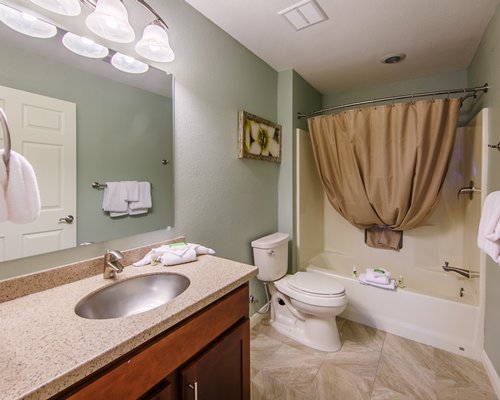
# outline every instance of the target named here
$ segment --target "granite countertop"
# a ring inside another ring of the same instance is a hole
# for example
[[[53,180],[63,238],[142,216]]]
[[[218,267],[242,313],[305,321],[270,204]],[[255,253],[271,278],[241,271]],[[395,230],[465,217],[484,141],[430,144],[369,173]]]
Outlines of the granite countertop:
[[[128,267],[114,279],[104,280],[101,274],[59,286],[0,304],[0,391],[2,399],[38,399],[50,397],[73,384],[179,322],[235,289],[257,274],[256,267],[212,256],[199,256],[198,261],[171,267],[156,266]],[[103,320],[92,320],[81,318],[74,313],[74,307],[81,298],[98,289],[124,279],[143,274],[168,272],[183,274],[192,281],[187,290],[167,304],[143,313],[127,317]]]

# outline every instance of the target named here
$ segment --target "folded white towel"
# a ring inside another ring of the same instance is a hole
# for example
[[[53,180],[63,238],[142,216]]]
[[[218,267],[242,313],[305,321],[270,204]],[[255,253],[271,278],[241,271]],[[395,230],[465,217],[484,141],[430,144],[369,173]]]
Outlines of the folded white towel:
[[[395,281],[394,279],[390,279],[388,284],[382,284],[374,282],[369,281],[366,279],[366,275],[367,274],[363,273],[358,278],[360,283],[366,285],[368,285],[388,290],[395,290],[397,286]]]
[[[134,215],[147,213],[152,206],[151,191],[151,186],[150,182],[145,181],[141,182],[138,182],[138,194],[137,201],[129,201],[129,209],[128,213],[131,215]]]
[[[174,252],[165,252],[160,256],[159,261],[165,266],[171,266],[189,262],[196,261],[197,257],[196,252],[194,248],[189,248],[181,255],[177,254]]]
[[[102,206],[103,211],[110,212],[110,216],[119,216],[117,215],[111,215],[111,213],[123,213],[120,215],[126,215],[128,208],[128,194],[125,186],[120,182],[107,182],[104,190]]]
[[[135,202],[139,200],[139,182],[137,181],[121,181],[120,184],[123,188],[123,189],[126,193],[126,200],[129,202]]]
[[[5,198],[5,204],[4,206],[7,211],[9,221],[18,224],[24,224],[32,222],[37,219],[40,214],[41,208],[40,196],[36,176],[34,171],[29,161],[15,151],[11,151],[8,171],[5,182],[5,169],[1,179]],[[5,216],[0,211],[0,218]]]
[[[478,232],[477,243],[478,247],[491,257],[496,263],[500,264],[500,190],[489,194],[486,198],[483,205],[481,217]]]
[[[150,264],[153,259],[160,262],[164,265],[175,265],[184,262],[196,261],[196,255],[211,254],[215,254],[215,250],[198,244],[188,243],[172,243],[174,244],[165,245],[155,248],[148,252],[144,258],[132,264],[137,267],[138,267]],[[193,257],[193,252],[194,254],[194,260]]]
[[[391,273],[384,268],[367,268],[365,274],[366,280],[372,282],[385,285],[389,284],[391,276]]]

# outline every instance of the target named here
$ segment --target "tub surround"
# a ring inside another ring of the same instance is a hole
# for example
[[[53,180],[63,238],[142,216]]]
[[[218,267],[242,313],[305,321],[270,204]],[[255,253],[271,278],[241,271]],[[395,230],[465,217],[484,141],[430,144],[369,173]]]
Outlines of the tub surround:
[[[12,298],[17,293],[15,280],[26,283],[41,281],[34,288],[34,292],[0,304],[1,335],[0,352],[0,362],[2,369],[0,376],[0,391],[3,399],[38,398],[47,398],[74,384],[200,310],[242,285],[257,273],[256,267],[207,255],[198,257],[198,261],[167,268],[162,266],[128,267],[113,280],[104,280],[102,276],[102,258],[90,260],[86,263],[78,263],[54,269],[44,273],[17,278],[4,285]],[[186,291],[165,305],[143,313],[128,317],[105,320],[89,320],[78,317],[74,312],[74,307],[81,298],[94,291],[118,281],[142,274],[162,272],[176,272],[189,278],[191,283]],[[154,245],[127,251],[126,256],[128,262],[141,258]],[[94,275],[68,283],[78,265],[85,270],[84,274]],[[39,289],[45,285],[52,288]]]

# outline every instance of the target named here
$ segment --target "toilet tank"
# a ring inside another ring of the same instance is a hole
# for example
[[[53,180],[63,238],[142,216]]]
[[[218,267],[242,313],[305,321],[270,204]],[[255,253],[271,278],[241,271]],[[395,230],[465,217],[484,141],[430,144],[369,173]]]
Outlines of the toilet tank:
[[[253,248],[254,260],[254,265],[258,267],[259,271],[256,278],[262,281],[274,281],[280,278],[286,274],[288,266],[288,245],[289,235],[285,233],[280,233],[278,232],[255,240],[251,242]]]

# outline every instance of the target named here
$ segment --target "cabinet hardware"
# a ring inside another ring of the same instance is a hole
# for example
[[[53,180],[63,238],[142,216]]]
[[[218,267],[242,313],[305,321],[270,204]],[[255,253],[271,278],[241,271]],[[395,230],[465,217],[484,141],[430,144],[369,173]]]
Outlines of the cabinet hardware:
[[[196,380],[194,383],[195,384],[189,384],[188,387],[194,391],[194,400],[198,400],[198,384]]]

